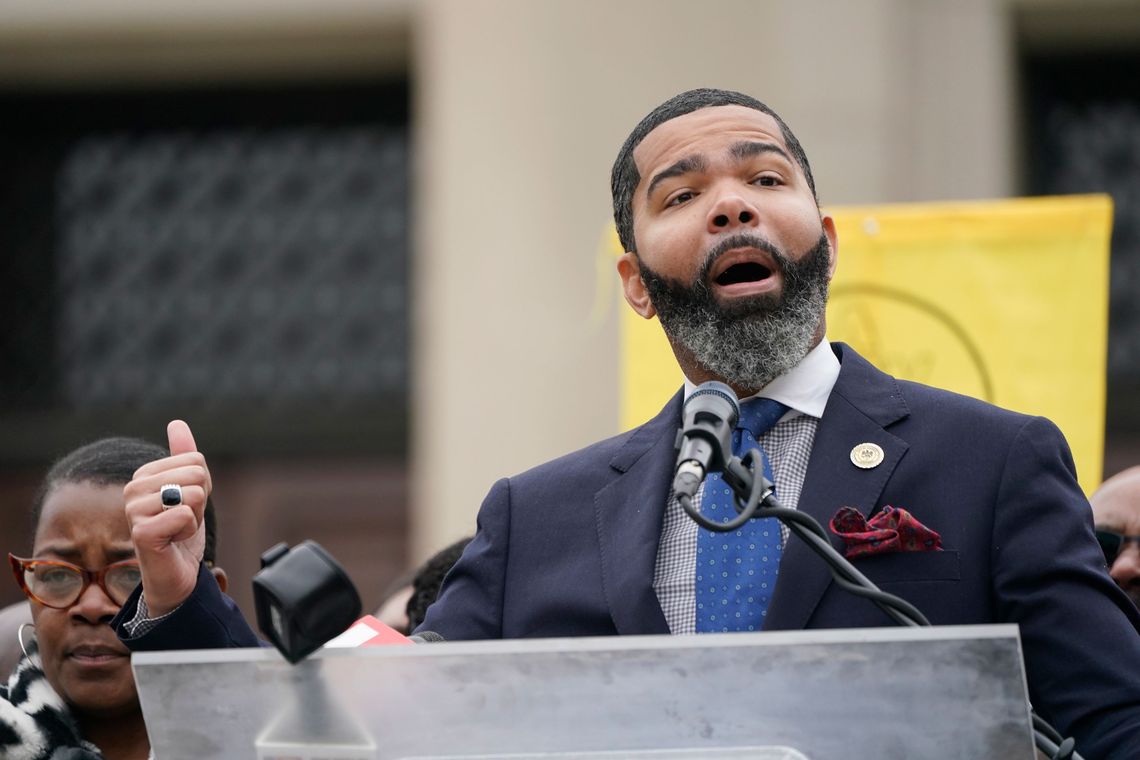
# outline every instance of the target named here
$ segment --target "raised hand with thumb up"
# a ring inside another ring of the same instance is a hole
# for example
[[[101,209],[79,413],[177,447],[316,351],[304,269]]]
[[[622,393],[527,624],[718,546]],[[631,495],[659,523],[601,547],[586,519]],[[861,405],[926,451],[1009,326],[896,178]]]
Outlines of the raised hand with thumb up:
[[[149,618],[159,617],[176,609],[194,590],[205,543],[204,510],[212,485],[204,456],[198,451],[189,426],[181,420],[174,420],[167,427],[170,456],[147,464],[137,470],[124,489],[126,513],[142,577],[143,593]]]

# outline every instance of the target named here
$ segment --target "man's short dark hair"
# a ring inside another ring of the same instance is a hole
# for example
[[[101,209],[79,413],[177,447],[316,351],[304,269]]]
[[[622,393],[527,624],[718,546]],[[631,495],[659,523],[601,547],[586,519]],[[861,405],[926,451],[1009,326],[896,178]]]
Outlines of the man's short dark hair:
[[[738,92],[707,88],[702,88],[684,92],[671,98],[658,106],[640,121],[627,138],[620,150],[612,168],[611,180],[614,220],[623,250],[636,252],[633,230],[632,199],[641,178],[633,157],[634,150],[651,131],[665,122],[694,111],[709,107],[737,105],[755,109],[772,117],[780,127],[783,138],[791,154],[801,168],[817,204],[818,200],[814,180],[806,154],[798,140],[779,115],[762,102]]]
[[[34,499],[32,511],[32,521],[33,531],[37,529],[44,502],[49,492],[60,483],[89,483],[99,486],[125,485],[133,479],[134,472],[145,464],[170,456],[167,449],[145,440],[126,437],[111,437],[98,440],[80,447],[61,457],[50,468]],[[212,563],[216,560],[216,515],[211,499],[208,498],[203,518],[205,525],[204,561]]]

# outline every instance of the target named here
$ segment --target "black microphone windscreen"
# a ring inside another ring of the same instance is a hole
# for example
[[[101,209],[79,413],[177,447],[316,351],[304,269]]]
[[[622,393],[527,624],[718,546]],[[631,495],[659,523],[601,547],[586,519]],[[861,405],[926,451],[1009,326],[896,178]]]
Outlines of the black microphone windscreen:
[[[718,381],[708,381],[698,386],[685,402],[684,406],[686,414],[692,414],[703,408],[717,409],[720,413],[725,415],[725,420],[731,428],[735,426],[739,418],[739,404],[737,396],[731,387]]]
[[[408,637],[409,640],[417,644],[422,644],[442,642],[447,640],[441,635],[433,631],[421,631]]]

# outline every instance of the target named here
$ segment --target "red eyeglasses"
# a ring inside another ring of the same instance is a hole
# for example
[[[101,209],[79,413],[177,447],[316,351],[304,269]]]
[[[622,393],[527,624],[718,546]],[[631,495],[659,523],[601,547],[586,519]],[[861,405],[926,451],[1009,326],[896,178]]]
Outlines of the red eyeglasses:
[[[142,580],[137,559],[129,559],[111,564],[97,571],[91,571],[63,561],[28,559],[21,559],[9,553],[8,558],[17,583],[26,595],[35,602],[54,609],[66,609],[74,604],[93,582],[97,584],[116,605],[122,605]]]

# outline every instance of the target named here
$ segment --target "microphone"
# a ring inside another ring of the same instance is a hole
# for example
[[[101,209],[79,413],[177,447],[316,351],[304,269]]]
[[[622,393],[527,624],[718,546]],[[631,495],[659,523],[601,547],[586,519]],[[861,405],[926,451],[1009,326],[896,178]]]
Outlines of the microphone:
[[[678,497],[685,496],[693,498],[708,472],[721,470],[731,455],[732,433],[739,419],[739,406],[735,392],[724,383],[710,381],[701,384],[685,402],[683,410],[683,425],[677,436],[675,447],[678,451],[673,488]]]
[[[416,644],[427,644],[447,641],[442,635],[433,631],[426,630],[413,634],[408,637],[410,641]]]
[[[262,569],[253,577],[253,592],[258,625],[270,641],[290,663],[296,664],[334,637],[348,629],[361,614],[361,602],[358,592],[342,566],[315,541],[307,540],[291,549],[284,543],[279,543],[261,555]]]

